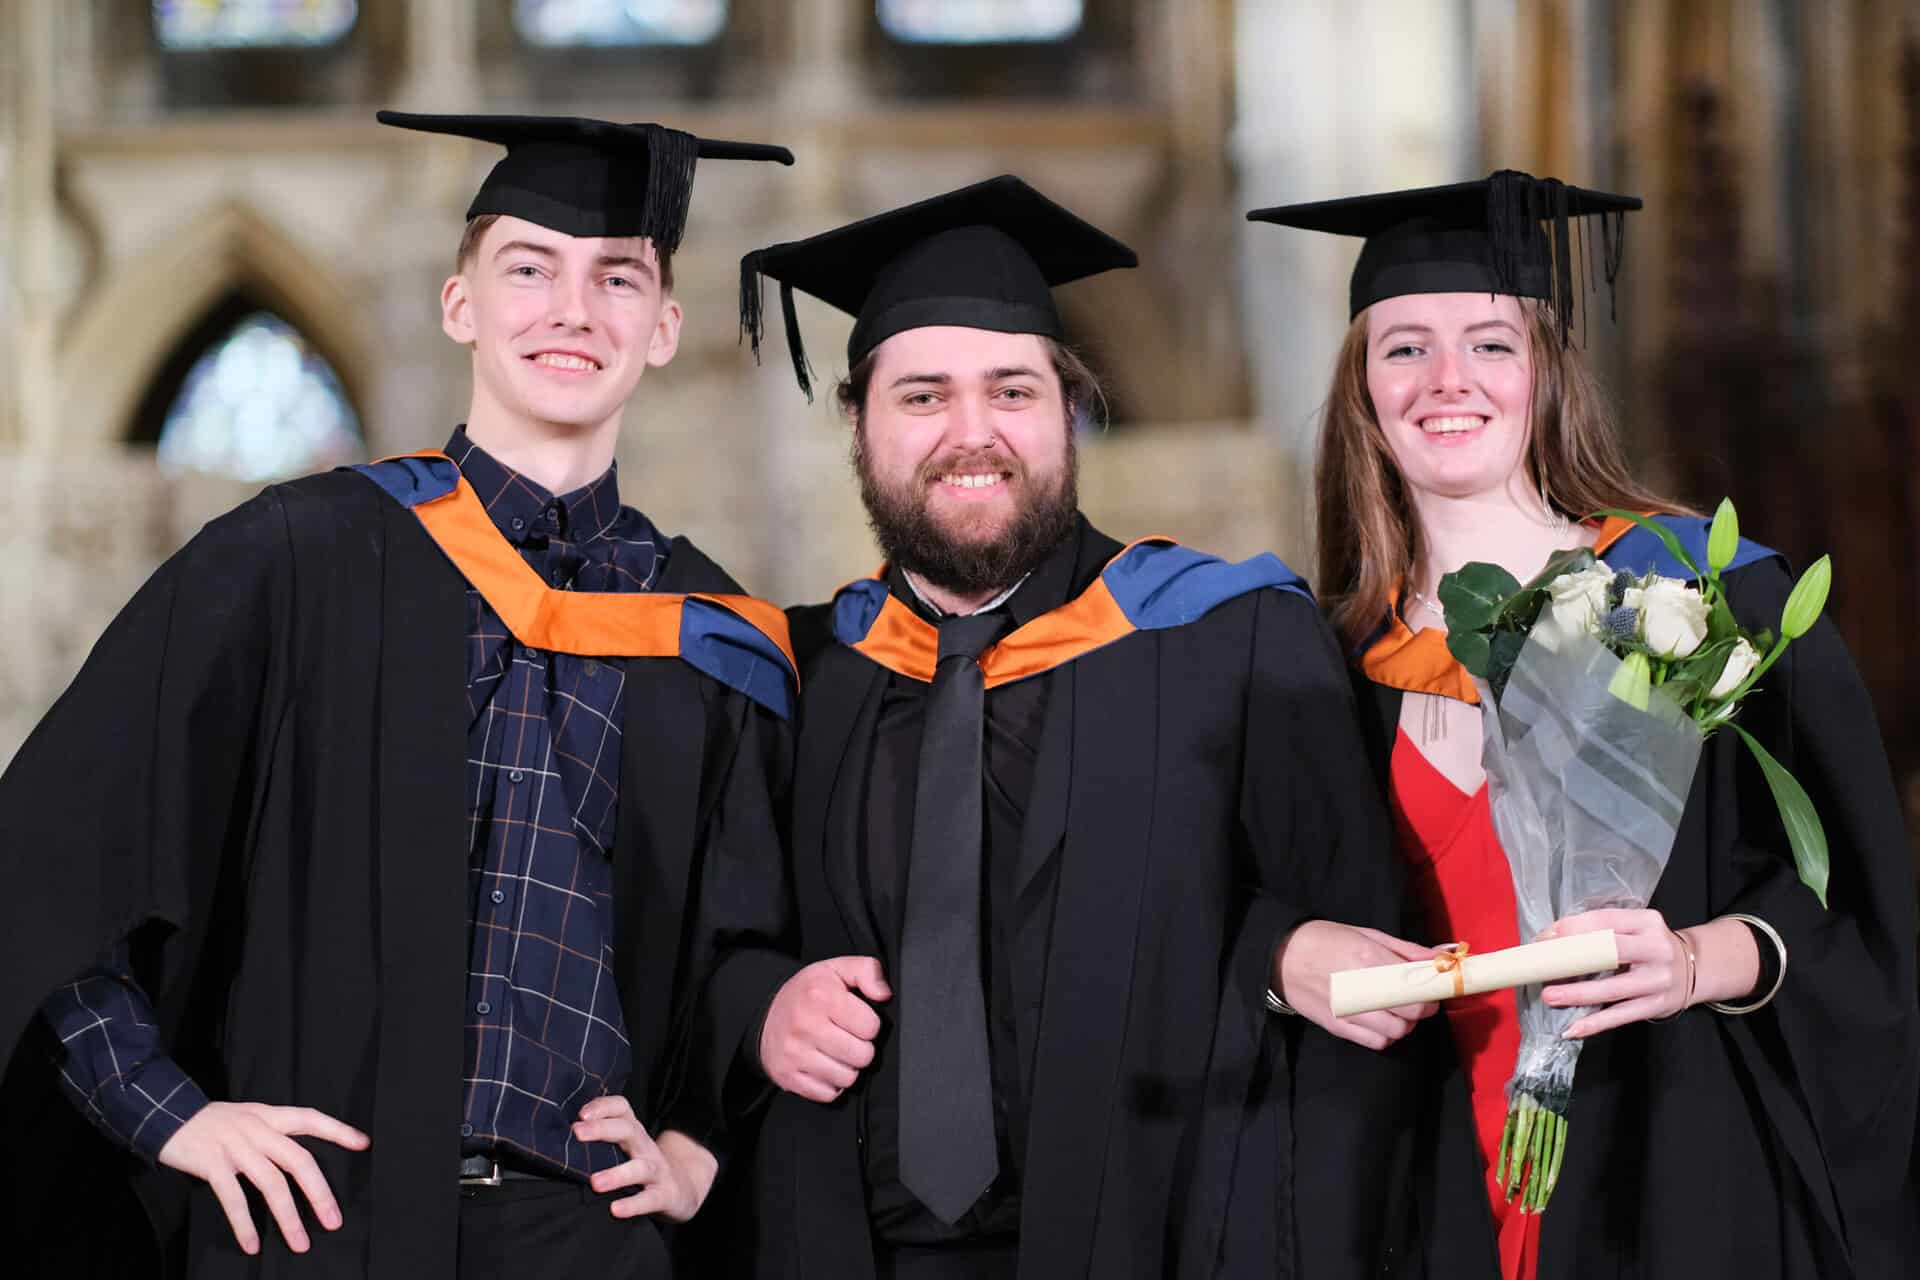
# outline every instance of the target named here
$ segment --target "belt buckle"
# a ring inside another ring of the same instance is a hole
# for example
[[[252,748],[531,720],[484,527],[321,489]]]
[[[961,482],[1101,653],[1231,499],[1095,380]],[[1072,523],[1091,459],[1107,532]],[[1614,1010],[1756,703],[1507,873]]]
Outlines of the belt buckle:
[[[500,1164],[495,1160],[488,1160],[488,1172],[484,1175],[462,1175],[459,1180],[460,1186],[475,1186],[498,1187],[503,1183]]]

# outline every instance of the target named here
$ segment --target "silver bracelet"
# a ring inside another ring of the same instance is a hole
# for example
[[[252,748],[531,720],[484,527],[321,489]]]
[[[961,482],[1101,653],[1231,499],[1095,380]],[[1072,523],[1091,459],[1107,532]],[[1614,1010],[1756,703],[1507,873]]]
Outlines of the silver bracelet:
[[[1769,938],[1778,952],[1778,970],[1773,986],[1762,996],[1746,1005],[1736,1005],[1720,1002],[1707,1002],[1707,1007],[1723,1014],[1742,1015],[1754,1012],[1764,1007],[1773,1000],[1783,983],[1788,961],[1787,947],[1779,934],[1770,924],[1755,916],[1743,913],[1731,913],[1719,918],[1739,921]]]
[[[1297,1015],[1297,1011],[1285,1003],[1272,989],[1268,988],[1265,993],[1265,1001],[1267,1009],[1273,1013],[1285,1015]]]

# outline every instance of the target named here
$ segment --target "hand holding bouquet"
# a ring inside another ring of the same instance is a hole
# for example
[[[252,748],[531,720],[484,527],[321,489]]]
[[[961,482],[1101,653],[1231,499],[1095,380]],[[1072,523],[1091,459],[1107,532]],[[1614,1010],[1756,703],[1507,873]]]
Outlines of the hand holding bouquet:
[[[1824,556],[1801,577],[1785,605],[1777,634],[1741,628],[1728,605],[1721,578],[1741,547],[1734,507],[1723,501],[1711,524],[1705,567],[1696,564],[1673,531],[1655,519],[1610,510],[1652,532],[1694,580],[1616,572],[1586,548],[1561,551],[1526,585],[1495,564],[1470,563],[1440,582],[1450,652],[1476,677],[1483,703],[1483,757],[1494,824],[1513,873],[1521,937],[1533,937],[1562,916],[1604,908],[1644,908],[1665,869],[1705,737],[1725,726],[1740,734],[1762,769],[1782,817],[1800,876],[1824,904],[1828,863],[1825,837],[1810,800],[1785,768],[1733,720],[1742,702],[1793,640],[1810,629],[1824,607],[1832,570]],[[1518,991],[1522,1037],[1497,1173],[1530,1212],[1545,1208],[1564,1156],[1567,1116],[1580,1044],[1561,1035],[1586,1009],[1548,1007],[1535,984]]]

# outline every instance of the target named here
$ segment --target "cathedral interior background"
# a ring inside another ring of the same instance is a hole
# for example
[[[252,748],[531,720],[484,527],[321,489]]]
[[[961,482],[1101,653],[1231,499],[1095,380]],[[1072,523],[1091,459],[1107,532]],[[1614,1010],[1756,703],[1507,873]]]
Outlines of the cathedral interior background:
[[[621,442],[622,493],[667,529],[691,531],[752,590],[781,602],[820,597],[874,561],[830,397],[800,398],[775,332],[760,368],[736,340],[739,254],[999,172],[1015,172],[1140,249],[1143,265],[1062,290],[1068,325],[1112,389],[1112,425],[1081,442],[1085,508],[1117,537],[1163,532],[1235,557],[1266,549],[1309,567],[1307,470],[1356,245],[1244,223],[1249,207],[1472,178],[1508,166],[1646,198],[1631,220],[1614,323],[1601,292],[1585,335],[1644,475],[1696,505],[1734,496],[1746,529],[1803,564],[1825,549],[1837,563],[1833,609],[1873,690],[1897,775],[1920,801],[1920,410],[1907,331],[1920,307],[1920,0],[359,0],[8,0],[0,8],[0,597],[15,640],[0,670],[0,761],[9,758],[128,594],[208,517],[279,477],[443,441],[465,406],[466,360],[438,329],[437,303],[467,200],[497,149],[377,127],[374,109],[556,113],[663,122],[703,134],[786,143],[798,166],[712,165],[702,171],[675,276],[689,319],[678,359],[644,380]],[[823,376],[851,321],[802,296],[801,319]]]

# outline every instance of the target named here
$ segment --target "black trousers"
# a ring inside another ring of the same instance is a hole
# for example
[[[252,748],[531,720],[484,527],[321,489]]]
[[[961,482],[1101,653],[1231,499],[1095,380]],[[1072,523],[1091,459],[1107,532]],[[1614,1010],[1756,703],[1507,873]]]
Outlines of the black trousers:
[[[458,1280],[528,1280],[577,1276],[595,1280],[671,1280],[673,1268],[660,1227],[650,1218],[614,1218],[608,1208],[614,1199],[634,1194],[636,1188],[622,1188],[617,1195],[602,1196],[583,1184],[542,1180],[508,1180],[498,1187],[462,1187],[458,1239]]]

